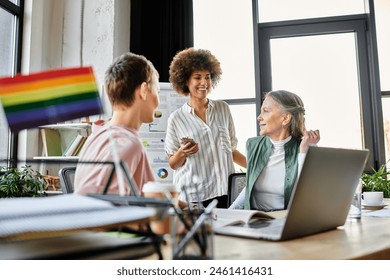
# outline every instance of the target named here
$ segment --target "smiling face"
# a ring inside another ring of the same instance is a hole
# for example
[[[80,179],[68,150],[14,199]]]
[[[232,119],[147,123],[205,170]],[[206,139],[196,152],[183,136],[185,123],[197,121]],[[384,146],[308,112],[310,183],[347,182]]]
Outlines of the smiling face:
[[[257,119],[259,123],[260,129],[260,135],[269,137],[273,140],[277,141],[285,139],[290,136],[289,129],[289,124],[291,119],[291,115],[286,113],[282,113],[281,105],[275,101],[272,97],[266,97],[263,103],[261,108],[261,112]]]
[[[191,75],[187,82],[187,85],[190,93],[190,97],[193,98],[197,98],[202,99],[206,98],[206,97],[210,91],[211,87],[211,76],[209,71],[207,70],[195,70]]]

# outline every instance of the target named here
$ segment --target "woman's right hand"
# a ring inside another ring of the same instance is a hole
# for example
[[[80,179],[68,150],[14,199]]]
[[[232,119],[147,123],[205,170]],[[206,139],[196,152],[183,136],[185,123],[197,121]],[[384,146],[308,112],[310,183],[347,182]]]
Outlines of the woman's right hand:
[[[199,150],[199,145],[197,144],[194,145],[190,143],[185,143],[187,144],[182,144],[175,154],[171,155],[168,155],[168,161],[171,168],[175,170],[179,168],[185,164],[187,157],[198,152]]]
[[[306,153],[308,149],[309,145],[316,145],[320,140],[320,133],[318,129],[316,130],[311,130],[305,131],[303,136],[302,141],[300,145],[300,152],[302,153]]]
[[[198,143],[193,144],[189,142],[186,143],[181,145],[181,149],[180,147],[179,151],[182,150],[182,151],[186,156],[197,153],[199,151],[199,147]]]

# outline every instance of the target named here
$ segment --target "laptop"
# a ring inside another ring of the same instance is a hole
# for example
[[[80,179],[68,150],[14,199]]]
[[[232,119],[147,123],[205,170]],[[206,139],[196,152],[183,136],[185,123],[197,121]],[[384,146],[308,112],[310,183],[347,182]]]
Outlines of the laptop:
[[[239,225],[227,226],[215,229],[216,234],[244,237],[248,238],[278,241],[292,239],[326,231],[334,229],[344,224],[348,214],[352,199],[361,175],[363,171],[369,154],[369,150],[358,150],[323,147],[310,146],[307,153],[301,172],[300,176],[295,185],[290,200],[286,217],[263,221],[256,222],[245,226]]]

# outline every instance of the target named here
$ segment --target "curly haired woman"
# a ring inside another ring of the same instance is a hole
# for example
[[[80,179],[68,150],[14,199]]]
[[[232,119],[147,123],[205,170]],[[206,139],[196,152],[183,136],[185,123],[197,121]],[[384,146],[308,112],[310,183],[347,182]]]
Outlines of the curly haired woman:
[[[170,166],[175,170],[174,177],[174,184],[184,190],[180,193],[179,200],[188,203],[196,203],[200,201],[206,207],[212,200],[217,199],[219,208],[227,208],[227,200],[228,176],[235,171],[234,162],[246,168],[246,158],[236,149],[237,143],[235,128],[229,107],[226,102],[208,99],[209,92],[219,83],[222,72],[220,63],[214,55],[208,50],[189,48],[177,53],[170,64],[170,81],[174,89],[181,95],[189,97],[189,101],[171,114],[168,120],[167,134],[165,141],[165,147],[169,160]]]

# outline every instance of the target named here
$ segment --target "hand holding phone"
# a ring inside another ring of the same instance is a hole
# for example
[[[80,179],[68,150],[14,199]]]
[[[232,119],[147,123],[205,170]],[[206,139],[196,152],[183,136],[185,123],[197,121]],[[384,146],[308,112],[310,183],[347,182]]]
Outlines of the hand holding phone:
[[[186,145],[188,143],[192,143],[187,147],[190,148],[192,147],[197,143],[194,141],[195,140],[189,137],[183,137],[182,139],[181,137],[181,142],[179,142],[183,145]]]

